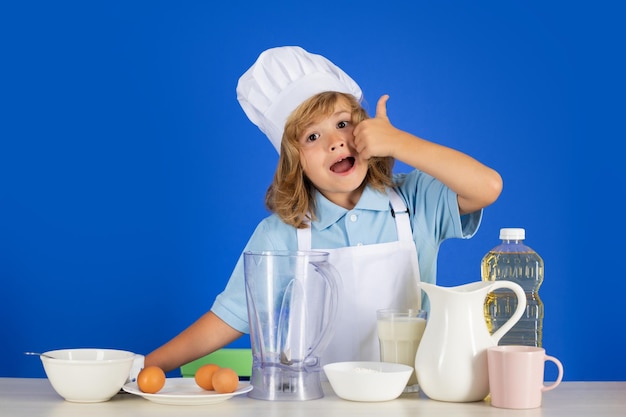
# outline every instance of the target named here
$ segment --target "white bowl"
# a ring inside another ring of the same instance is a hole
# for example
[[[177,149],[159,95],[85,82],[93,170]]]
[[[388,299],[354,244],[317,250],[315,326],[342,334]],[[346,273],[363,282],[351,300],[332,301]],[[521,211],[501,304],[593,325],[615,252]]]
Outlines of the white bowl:
[[[118,393],[128,378],[135,356],[133,352],[113,349],[85,348],[65,349],[49,351],[44,353],[54,358],[40,356],[46,374],[54,390],[67,401],[76,402],[102,402],[108,400]]]
[[[328,364],[323,367],[325,373],[335,393],[341,398],[353,401],[388,401],[397,398],[403,391],[413,371],[412,367],[406,365],[386,362],[364,361],[357,361],[353,362],[340,362]]]

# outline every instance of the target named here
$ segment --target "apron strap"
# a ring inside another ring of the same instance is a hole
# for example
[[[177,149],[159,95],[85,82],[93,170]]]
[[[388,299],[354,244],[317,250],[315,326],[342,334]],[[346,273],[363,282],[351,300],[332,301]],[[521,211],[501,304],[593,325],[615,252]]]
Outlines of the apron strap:
[[[402,199],[399,195],[393,188],[388,188],[388,194],[392,209],[392,214],[395,220],[398,238],[399,241],[412,241],[412,230],[409,217],[408,210]],[[308,226],[309,227],[297,229],[298,250],[305,251],[311,250],[311,227],[309,221]]]
[[[311,251],[311,229],[312,227],[309,221],[306,222],[308,227],[304,228],[298,228],[297,230],[298,250],[303,251]]]
[[[390,188],[388,193],[392,208],[392,214],[395,218],[398,237],[398,241],[412,241],[412,228],[411,228],[408,210],[402,199],[396,191],[392,188]]]

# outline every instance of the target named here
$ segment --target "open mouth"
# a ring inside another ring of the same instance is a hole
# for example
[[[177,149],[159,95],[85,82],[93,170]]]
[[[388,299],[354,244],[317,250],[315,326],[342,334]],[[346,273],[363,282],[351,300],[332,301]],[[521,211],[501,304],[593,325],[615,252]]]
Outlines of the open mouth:
[[[335,173],[342,173],[346,172],[352,168],[354,166],[355,162],[355,158],[350,156],[340,160],[333,164],[330,168],[331,171]]]

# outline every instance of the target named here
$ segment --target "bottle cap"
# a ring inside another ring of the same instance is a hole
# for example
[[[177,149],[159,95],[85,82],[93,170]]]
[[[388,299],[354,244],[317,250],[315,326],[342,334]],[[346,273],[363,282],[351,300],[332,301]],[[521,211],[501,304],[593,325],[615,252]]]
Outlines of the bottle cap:
[[[525,238],[525,229],[523,228],[501,228],[499,238],[502,240],[524,240]]]

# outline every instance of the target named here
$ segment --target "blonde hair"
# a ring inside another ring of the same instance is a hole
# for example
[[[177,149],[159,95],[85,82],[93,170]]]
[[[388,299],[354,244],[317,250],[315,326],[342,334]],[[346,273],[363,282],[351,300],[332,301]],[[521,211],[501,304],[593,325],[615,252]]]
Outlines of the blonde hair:
[[[281,142],[281,152],[273,180],[266,193],[265,202],[267,209],[278,215],[284,222],[297,228],[306,228],[306,218],[315,220],[315,187],[305,174],[300,162],[300,145],[298,140],[307,126],[323,117],[331,116],[338,101],[344,100],[350,105],[353,126],[370,117],[356,99],[352,95],[336,92],[323,92],[312,97],[300,105],[287,119]],[[392,171],[394,160],[390,157],[373,157],[368,160],[368,170],[362,185],[370,184],[374,189],[384,192],[386,187],[392,186]]]

